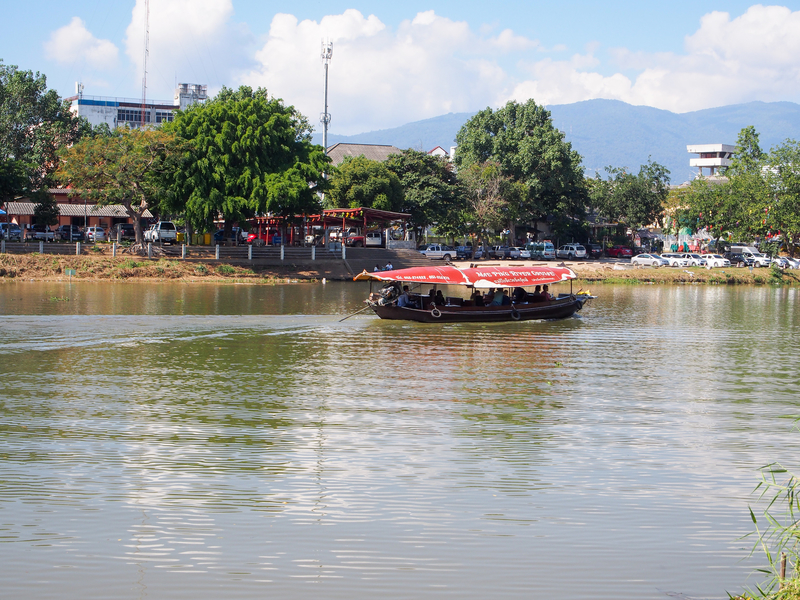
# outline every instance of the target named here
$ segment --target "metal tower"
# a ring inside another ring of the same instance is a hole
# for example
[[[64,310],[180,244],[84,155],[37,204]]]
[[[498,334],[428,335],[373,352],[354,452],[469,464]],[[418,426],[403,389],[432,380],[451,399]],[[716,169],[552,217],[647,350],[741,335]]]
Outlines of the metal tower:
[[[327,133],[328,125],[331,120],[331,116],[328,112],[328,69],[329,63],[332,57],[333,47],[333,42],[324,40],[322,42],[321,56],[324,66],[324,111],[320,117],[320,121],[323,125],[323,149],[327,155]]]
[[[145,35],[144,44],[143,67],[142,92],[141,126],[140,127],[145,128],[146,120],[146,91],[147,87],[146,83],[147,77],[147,61],[149,54],[149,0],[145,0]]]

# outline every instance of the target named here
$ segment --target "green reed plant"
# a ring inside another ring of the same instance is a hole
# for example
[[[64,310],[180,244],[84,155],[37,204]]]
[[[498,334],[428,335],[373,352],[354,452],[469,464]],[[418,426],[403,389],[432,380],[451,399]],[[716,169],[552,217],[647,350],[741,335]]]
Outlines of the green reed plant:
[[[750,554],[760,551],[767,557],[768,566],[756,570],[768,577],[762,585],[757,585],[757,595],[751,592],[754,597],[768,598],[772,600],[800,600],[800,578],[798,572],[798,560],[800,556],[800,480],[799,476],[778,463],[772,463],[761,468],[761,481],[754,490],[754,494],[759,492],[758,502],[766,502],[766,506],[763,510],[763,518],[760,522],[750,506],[749,511],[756,531],[750,534],[757,537]],[[800,431],[796,420],[793,429]]]

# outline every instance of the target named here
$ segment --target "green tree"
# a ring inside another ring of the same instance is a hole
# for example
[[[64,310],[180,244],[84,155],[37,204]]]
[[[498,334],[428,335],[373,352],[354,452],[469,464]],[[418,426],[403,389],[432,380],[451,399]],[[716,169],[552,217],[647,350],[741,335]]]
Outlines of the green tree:
[[[326,189],[323,174],[329,162],[322,147],[311,143],[309,122],[291,106],[285,106],[281,99],[270,99],[266,90],[242,86],[236,91],[224,87],[215,98],[203,104],[196,104],[178,114],[174,122],[164,128],[190,143],[185,152],[181,168],[175,171],[169,205],[176,212],[185,212],[190,223],[202,229],[210,227],[221,214],[224,220],[226,232],[230,234],[232,224],[258,213],[270,213],[287,217],[319,210],[319,200],[316,192]]]
[[[36,224],[52,226],[57,224],[59,219],[60,214],[58,206],[54,198],[45,190],[38,190],[30,194],[30,198],[34,205],[34,220]]]
[[[669,191],[669,170],[649,159],[647,164],[641,166],[637,176],[622,168],[606,167],[609,177],[602,185],[594,184],[593,189],[593,201],[601,214],[610,221],[623,223],[632,229],[637,229],[655,222],[662,214]]]
[[[388,169],[398,175],[403,191],[403,197],[400,212],[411,214],[411,225],[421,231],[433,224],[438,224],[441,231],[451,229],[454,224],[452,217],[463,208],[457,178],[452,164],[447,158],[434,156],[424,152],[409,149],[397,154],[390,155],[385,163]]]
[[[89,199],[101,206],[120,203],[134,222],[137,243],[143,243],[143,238],[141,221],[145,210],[155,210],[159,205],[159,200],[168,197],[170,183],[179,164],[183,147],[174,134],[162,130],[117,128],[111,135],[87,137],[73,146],[61,152],[61,163],[57,175],[64,185],[69,185],[74,194]]]
[[[692,181],[688,188],[679,189],[670,194],[667,211],[674,224],[675,233],[684,226],[696,230],[705,229],[715,239],[715,247],[719,249],[719,241],[727,235],[740,229],[742,217],[742,207],[737,197],[734,195],[729,181],[699,178]]]
[[[75,142],[92,129],[86,121],[73,115],[68,102],[59,100],[56,90],[47,90],[46,78],[43,74],[17,70],[16,66],[6,65],[0,61],[0,164],[5,165],[11,160],[17,163],[16,169],[22,168],[25,172],[27,191],[48,187],[52,181],[52,176],[58,166],[58,150]],[[7,171],[9,167],[3,166],[0,170]]]
[[[772,149],[766,161],[769,167],[766,171],[765,176],[771,192],[770,199],[765,211],[765,219],[772,232],[781,233],[792,256],[794,256],[800,243],[800,143],[794,140],[787,139],[784,143]]]
[[[530,100],[525,103],[510,102],[495,112],[490,107],[478,113],[463,126],[457,136],[456,165],[460,170],[474,164],[483,164],[489,161],[498,164],[503,175],[522,185],[524,190],[513,213],[515,217],[534,224],[552,214],[566,221],[581,220],[588,199],[583,176],[580,156],[553,125],[549,111]]]
[[[490,232],[499,230],[507,223],[514,220],[520,203],[520,199],[526,192],[524,184],[514,180],[510,176],[503,174],[501,166],[495,162],[488,161],[484,163],[473,163],[458,173],[467,201],[468,209],[465,214],[466,220],[473,225],[473,233],[477,234],[479,243],[486,240]]]
[[[348,157],[335,169],[330,178],[330,192],[326,201],[330,208],[350,208],[365,207],[397,212],[402,207],[404,200],[403,187],[397,174],[391,170],[386,163],[368,159],[363,156]]]

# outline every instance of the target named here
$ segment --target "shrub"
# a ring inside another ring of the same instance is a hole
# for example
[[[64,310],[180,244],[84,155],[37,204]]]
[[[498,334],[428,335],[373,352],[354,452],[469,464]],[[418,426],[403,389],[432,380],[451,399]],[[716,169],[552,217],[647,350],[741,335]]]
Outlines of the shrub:
[[[235,268],[231,266],[226,264],[222,264],[217,267],[217,272],[223,275],[231,275],[235,273],[236,272]]]

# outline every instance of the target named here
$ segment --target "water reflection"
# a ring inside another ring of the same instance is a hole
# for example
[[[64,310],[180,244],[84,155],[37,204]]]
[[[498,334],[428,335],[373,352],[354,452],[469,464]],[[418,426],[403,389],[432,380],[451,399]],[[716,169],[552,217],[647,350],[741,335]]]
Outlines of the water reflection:
[[[278,286],[104,285],[16,284],[0,290],[0,478],[0,586],[13,597],[49,597],[79,590],[82,597],[215,597],[223,585],[226,597],[306,597],[310,592],[330,598],[443,594],[470,598],[562,595],[566,581],[573,598],[659,598],[668,593],[719,599],[743,585],[750,567],[738,536],[749,531],[747,499],[759,465],[796,454],[797,439],[781,416],[797,412],[798,382],[787,359],[798,351],[795,290],[680,287],[601,287],[600,298],[574,319],[547,323],[429,325],[383,321],[364,315],[337,322],[360,306],[364,286]],[[32,563],[45,577],[24,576]],[[68,293],[69,301],[48,300]]]

